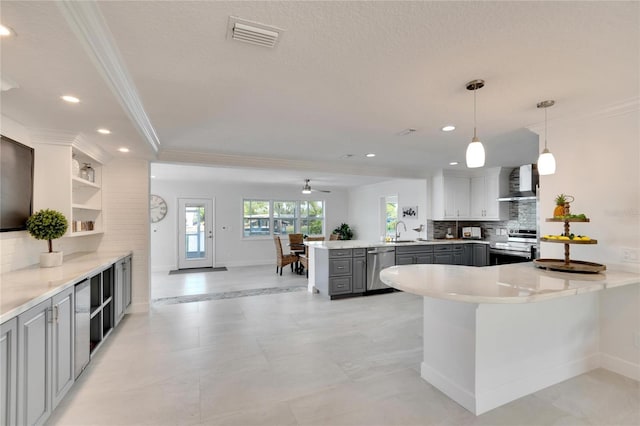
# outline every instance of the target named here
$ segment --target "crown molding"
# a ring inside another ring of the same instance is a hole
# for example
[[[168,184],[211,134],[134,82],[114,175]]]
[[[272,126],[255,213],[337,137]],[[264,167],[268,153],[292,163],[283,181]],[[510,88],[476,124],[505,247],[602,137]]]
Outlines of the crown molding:
[[[65,146],[71,147],[80,151],[95,160],[103,164],[107,163],[113,157],[99,146],[91,142],[82,134],[62,130],[41,128],[34,129],[29,129],[29,136],[32,143],[37,144],[41,144]]]
[[[129,117],[132,123],[150,146],[156,154],[161,146],[155,130],[145,110],[136,88],[125,66],[116,43],[100,10],[98,4],[94,1],[65,1],[57,1],[58,6],[70,27],[76,35],[111,90]]]
[[[198,152],[171,150],[162,150],[158,156],[158,161],[169,163],[194,164],[227,167],[238,167],[266,169],[311,171],[342,174],[372,176],[379,176],[393,178],[424,178],[425,176],[415,174],[405,169],[398,169],[356,165],[348,160],[340,161],[319,161],[291,160],[274,158]]]
[[[609,118],[624,115],[635,112],[640,112],[640,96],[635,96],[618,102],[607,105],[602,108],[584,113],[556,118],[552,120],[548,120],[547,127],[551,128],[572,123],[584,121],[592,121],[600,119]],[[540,122],[527,127],[528,130],[540,134],[544,132],[544,122]]]

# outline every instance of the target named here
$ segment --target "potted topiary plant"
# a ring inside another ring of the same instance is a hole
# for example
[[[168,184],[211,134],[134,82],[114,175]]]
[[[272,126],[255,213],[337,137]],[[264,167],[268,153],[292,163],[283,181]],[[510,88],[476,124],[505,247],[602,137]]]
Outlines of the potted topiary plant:
[[[353,232],[348,224],[344,223],[342,223],[342,224],[334,229],[333,233],[339,235],[339,239],[342,240],[351,240],[354,236]]]
[[[62,265],[63,251],[53,252],[52,240],[62,237],[65,233],[68,227],[68,222],[64,215],[58,211],[47,209],[43,209],[30,216],[27,221],[27,230],[32,237],[41,240],[48,240],[48,252],[40,253],[40,267],[53,267]]]

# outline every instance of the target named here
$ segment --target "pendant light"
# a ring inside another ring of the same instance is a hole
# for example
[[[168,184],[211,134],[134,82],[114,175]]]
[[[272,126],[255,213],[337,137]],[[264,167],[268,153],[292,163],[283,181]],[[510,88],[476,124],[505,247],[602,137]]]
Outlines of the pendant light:
[[[485,150],[476,133],[476,91],[484,86],[484,80],[479,79],[469,82],[466,86],[467,90],[474,90],[474,134],[471,142],[468,146],[466,152],[466,163],[468,168],[474,168],[483,167],[485,163]]]
[[[537,103],[537,108],[544,108],[545,114],[545,124],[544,143],[545,141],[544,149],[540,155],[537,162],[537,166],[539,175],[550,175],[555,173],[556,169],[556,162],[554,157],[552,153],[548,150],[547,145],[547,108],[553,106],[556,102],[553,100],[548,100]]]

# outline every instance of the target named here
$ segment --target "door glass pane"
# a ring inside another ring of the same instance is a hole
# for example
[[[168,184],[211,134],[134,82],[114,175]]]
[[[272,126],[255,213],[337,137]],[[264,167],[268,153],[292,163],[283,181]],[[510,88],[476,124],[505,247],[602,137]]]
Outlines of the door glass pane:
[[[185,206],[185,259],[201,259],[206,257],[205,234],[205,210],[204,206]]]

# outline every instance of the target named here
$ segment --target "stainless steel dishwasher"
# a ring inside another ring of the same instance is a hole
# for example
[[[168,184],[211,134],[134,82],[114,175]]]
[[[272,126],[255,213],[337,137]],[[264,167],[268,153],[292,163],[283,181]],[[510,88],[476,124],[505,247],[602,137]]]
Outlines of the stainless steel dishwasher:
[[[76,379],[89,362],[90,356],[90,289],[89,280],[85,280],[75,286],[75,367],[74,369]]]
[[[368,249],[367,254],[367,280],[366,291],[371,291],[391,288],[382,282],[379,276],[381,270],[387,267],[395,265],[395,247],[376,247]]]

